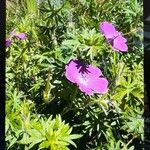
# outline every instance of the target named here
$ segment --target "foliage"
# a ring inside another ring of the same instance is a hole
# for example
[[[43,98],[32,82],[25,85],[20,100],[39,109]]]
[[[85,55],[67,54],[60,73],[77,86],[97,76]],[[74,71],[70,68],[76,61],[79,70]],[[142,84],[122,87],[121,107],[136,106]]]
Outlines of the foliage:
[[[6,131],[5,129],[6,134],[10,134],[6,138],[7,146],[8,150],[10,148],[15,148],[18,144],[22,144],[26,148],[30,149],[34,146],[38,145],[38,149],[42,149],[49,148],[53,150],[58,149],[69,149],[66,147],[70,144],[74,145],[76,148],[76,144],[71,140],[81,137],[81,135],[77,134],[71,134],[72,128],[70,128],[69,124],[65,124],[64,120],[63,122],[60,115],[56,116],[56,118],[52,120],[52,116],[48,117],[43,116],[36,113],[32,114],[31,111],[33,110],[34,104],[30,101],[21,101],[23,95],[14,90],[14,92],[9,93],[9,96],[6,105]],[[13,101],[14,103],[11,102]]]
[[[6,48],[6,127],[5,131],[6,137],[6,145],[7,149],[51,149],[55,150],[68,149],[90,149],[97,150],[101,149],[116,150],[130,150],[142,148],[143,140],[143,121],[142,117],[143,101],[143,68],[142,25],[142,2],[137,0],[107,0],[56,0],[34,1],[26,0],[16,0],[18,1],[9,0],[7,3],[7,14],[6,37],[10,37],[10,32],[15,29],[20,32],[24,32],[27,36],[26,40],[18,40],[12,37],[12,45]],[[107,94],[101,95],[88,96],[81,92],[78,87],[67,80],[64,74],[65,66],[72,58],[78,58],[82,59],[88,63],[97,66],[102,70],[103,74],[109,81],[109,90]],[[128,42],[128,53],[116,53],[102,35],[99,30],[99,23],[104,22],[102,21],[106,20],[114,24],[119,31],[123,33]]]

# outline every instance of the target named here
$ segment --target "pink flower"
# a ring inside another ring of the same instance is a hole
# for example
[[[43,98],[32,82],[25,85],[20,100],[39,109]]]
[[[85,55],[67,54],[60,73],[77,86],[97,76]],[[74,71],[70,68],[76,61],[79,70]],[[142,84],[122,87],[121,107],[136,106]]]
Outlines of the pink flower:
[[[128,48],[126,43],[127,41],[122,35],[120,32],[116,31],[115,27],[110,23],[106,21],[105,21],[101,23],[100,26],[100,30],[104,35],[107,40],[111,45],[115,51],[118,51],[127,52]]]
[[[15,35],[18,40],[25,40],[26,38],[26,34],[24,33],[20,33],[16,35]]]
[[[103,94],[107,93],[108,89],[108,82],[106,78],[102,77],[103,76],[101,70],[98,68],[91,65],[86,64],[77,59],[75,60],[72,59],[65,67],[65,75],[67,79],[73,83],[76,83],[79,87],[79,89],[83,92],[84,92],[88,95],[93,95],[95,93]]]
[[[11,38],[12,37],[16,37],[17,34],[15,29],[11,32],[10,33]]]
[[[7,38],[5,41],[6,47],[9,47],[10,46],[12,42],[11,43],[11,39]]]

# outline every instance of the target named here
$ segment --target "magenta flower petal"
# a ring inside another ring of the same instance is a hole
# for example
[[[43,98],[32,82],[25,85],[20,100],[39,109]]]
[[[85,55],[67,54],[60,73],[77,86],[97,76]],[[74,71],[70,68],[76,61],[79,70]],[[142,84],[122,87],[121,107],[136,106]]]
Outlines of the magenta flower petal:
[[[82,73],[80,75],[79,73],[76,77],[76,82],[80,87],[80,85],[84,85],[84,86],[88,87],[90,79],[90,78],[87,73],[83,73],[85,74]]]
[[[102,76],[102,73],[100,69],[91,65],[89,65],[87,69],[88,70],[88,74],[94,77],[97,77]]]
[[[124,37],[120,36],[119,36],[117,37],[116,37],[115,41],[114,39],[113,47],[116,51],[120,51],[119,50],[123,52],[125,52],[129,49],[128,48],[125,42],[126,42],[126,39]]]
[[[24,33],[18,33],[20,34],[16,35],[16,38],[19,40],[25,40],[26,38],[26,34]]]
[[[127,52],[128,48],[126,43],[127,41],[122,35],[120,32],[118,32],[112,24],[106,21],[105,21],[101,23],[100,26],[100,30],[104,35],[107,40],[111,45],[115,51],[118,51]]]
[[[80,90],[88,95],[93,95],[93,93],[94,91],[90,88],[87,86],[80,84],[79,88]]]
[[[78,73],[79,75],[79,70],[77,66],[78,63],[80,63],[76,60],[71,60],[69,64],[65,66],[65,71],[66,69],[65,75],[68,80],[74,83],[75,83],[77,78],[76,77]]]
[[[89,84],[90,88],[91,86],[92,88],[95,92],[100,94],[104,94],[108,92],[108,83],[107,79],[103,78],[95,78],[97,79],[92,79]]]
[[[100,31],[104,34],[107,39],[111,38],[115,35],[117,34],[115,27],[110,23],[106,21],[105,21],[101,23],[100,26]]]
[[[10,46],[12,42],[11,43],[11,39],[7,38],[5,41],[6,46],[9,47]]]
[[[95,93],[103,94],[107,92],[108,81],[105,78],[99,77],[102,76],[102,73],[100,69],[91,65],[88,65],[78,60],[71,60],[65,67],[65,75],[67,79],[73,83],[76,83],[79,87],[79,89],[83,92],[84,92],[89,95],[93,95],[95,91]]]

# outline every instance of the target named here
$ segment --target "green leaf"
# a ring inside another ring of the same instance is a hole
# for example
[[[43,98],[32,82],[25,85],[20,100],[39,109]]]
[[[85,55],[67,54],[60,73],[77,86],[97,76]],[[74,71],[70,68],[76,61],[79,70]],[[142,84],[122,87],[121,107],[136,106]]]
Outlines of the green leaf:
[[[42,142],[39,146],[39,150],[45,148],[49,148],[50,147],[50,143],[47,141]]]

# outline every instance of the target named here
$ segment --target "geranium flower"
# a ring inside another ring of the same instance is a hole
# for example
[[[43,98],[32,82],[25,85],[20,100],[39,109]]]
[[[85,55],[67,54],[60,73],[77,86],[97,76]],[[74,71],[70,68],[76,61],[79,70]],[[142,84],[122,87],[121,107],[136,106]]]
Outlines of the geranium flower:
[[[100,26],[100,30],[104,35],[107,40],[111,45],[115,51],[118,51],[127,52],[128,48],[126,43],[127,41],[122,35],[120,32],[116,31],[115,27],[110,23],[106,21],[105,21],[101,23]]]
[[[67,79],[73,83],[76,83],[79,87],[79,89],[83,92],[84,92],[89,95],[93,95],[95,93],[103,94],[107,93],[108,89],[108,82],[106,78],[104,78],[100,69],[91,65],[86,64],[82,62],[81,61],[76,59],[74,60],[72,59],[65,67],[65,75]]]
[[[15,35],[18,40],[25,40],[26,38],[26,34],[24,33],[20,33],[16,35]]]
[[[17,34],[15,29],[11,32],[10,33],[11,38],[12,37],[16,37]]]
[[[7,38],[5,41],[6,46],[9,47],[10,46],[12,42],[11,43],[11,39]]]

